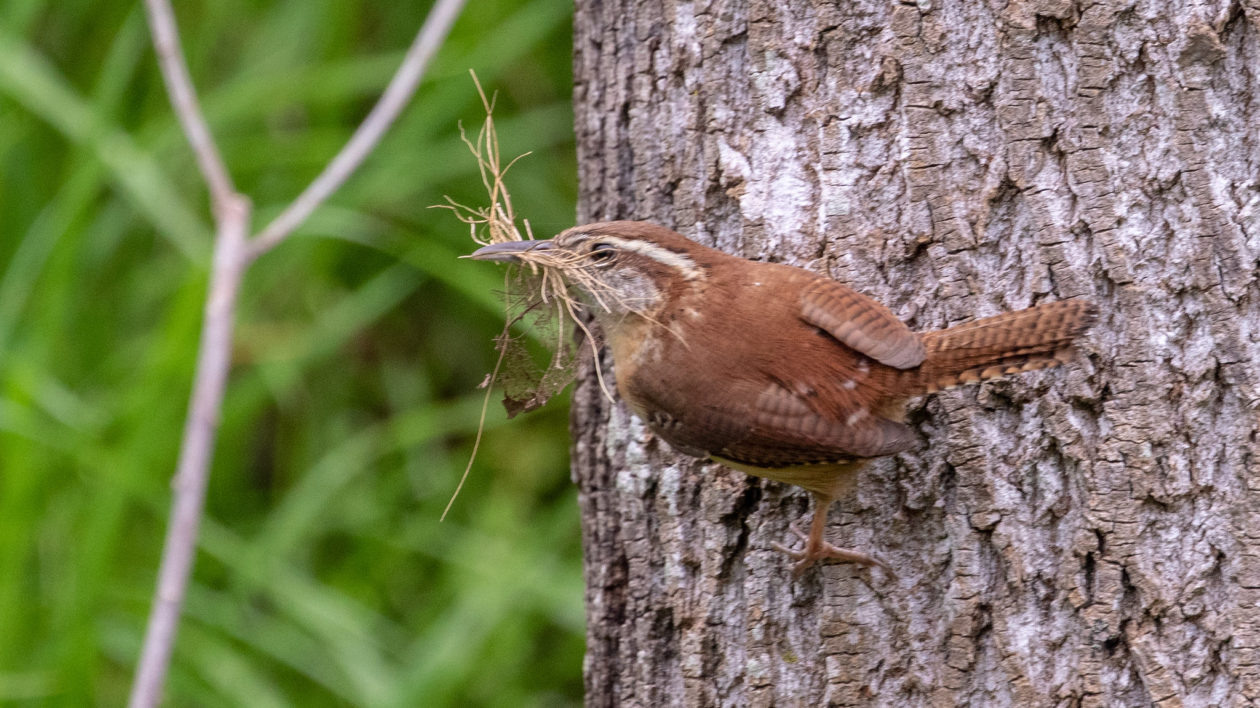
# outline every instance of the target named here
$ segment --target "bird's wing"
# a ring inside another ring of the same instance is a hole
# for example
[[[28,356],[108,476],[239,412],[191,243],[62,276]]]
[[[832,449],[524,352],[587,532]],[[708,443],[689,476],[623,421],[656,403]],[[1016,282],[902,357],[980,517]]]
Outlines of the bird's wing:
[[[802,289],[800,316],[804,321],[825,331],[841,342],[881,363],[900,369],[909,369],[920,365],[925,357],[925,349],[919,336],[912,331],[889,310],[878,302],[839,283],[825,278],[817,278]]]
[[[681,452],[695,456],[712,456],[750,467],[766,469],[837,463],[886,455],[909,449],[916,443],[911,428],[876,415],[855,398],[850,405],[837,406],[837,415],[819,411],[809,403],[809,393],[798,393],[771,379],[727,381],[717,390],[705,390],[703,403],[684,401],[679,388],[657,380],[638,377],[633,394],[641,414],[652,430]]]
[[[712,455],[754,467],[772,468],[833,463],[893,454],[914,447],[915,439],[909,426],[878,416],[856,402],[842,418],[821,414],[805,397],[777,383],[770,383],[763,387],[752,406],[737,414],[732,406],[722,410],[710,409],[709,414],[721,417],[733,413],[748,424],[742,435],[728,439],[720,448],[709,450]]]

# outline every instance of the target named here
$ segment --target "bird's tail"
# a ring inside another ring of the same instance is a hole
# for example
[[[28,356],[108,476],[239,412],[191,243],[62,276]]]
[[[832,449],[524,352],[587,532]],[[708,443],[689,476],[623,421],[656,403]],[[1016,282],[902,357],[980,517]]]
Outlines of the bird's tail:
[[[913,395],[928,393],[1017,373],[1036,370],[1058,365],[1072,359],[1072,342],[1096,320],[1098,308],[1092,303],[1080,298],[1044,304],[1027,309],[986,318],[947,329],[922,334],[927,355],[923,365],[903,372],[905,387]]]

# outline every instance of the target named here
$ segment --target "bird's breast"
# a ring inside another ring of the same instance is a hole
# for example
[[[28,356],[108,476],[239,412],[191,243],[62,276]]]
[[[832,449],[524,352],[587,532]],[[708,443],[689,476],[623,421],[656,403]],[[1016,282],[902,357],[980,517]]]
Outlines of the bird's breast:
[[[644,405],[637,394],[638,388],[634,383],[639,376],[649,375],[660,362],[661,356],[660,346],[653,336],[651,323],[639,316],[632,316],[612,327],[605,327],[606,342],[613,358],[615,379],[619,393],[637,415],[645,417]]]

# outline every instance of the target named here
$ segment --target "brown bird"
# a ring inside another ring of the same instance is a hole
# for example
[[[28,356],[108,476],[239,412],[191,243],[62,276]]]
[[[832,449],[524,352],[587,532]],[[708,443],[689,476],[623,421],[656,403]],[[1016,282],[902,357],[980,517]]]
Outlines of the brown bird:
[[[647,222],[619,221],[577,226],[549,240],[496,243],[474,252],[471,258],[509,262],[530,260],[561,269],[592,312],[613,355],[618,391],[636,415],[680,453],[711,459],[746,473],[797,485],[811,491],[817,503],[809,534],[791,529],[806,541],[801,551],[774,545],[795,559],[798,575],[819,560],[830,559],[888,567],[869,554],[831,545],[823,538],[829,506],[852,489],[858,469],[868,460],[912,449],[917,438],[901,420],[907,399],[955,386],[1052,366],[1068,361],[1073,340],[1093,322],[1097,308],[1082,299],[1053,302],[937,331],[916,334],[880,303],[828,278],[794,267],[750,261],[698,244],[673,231]]]

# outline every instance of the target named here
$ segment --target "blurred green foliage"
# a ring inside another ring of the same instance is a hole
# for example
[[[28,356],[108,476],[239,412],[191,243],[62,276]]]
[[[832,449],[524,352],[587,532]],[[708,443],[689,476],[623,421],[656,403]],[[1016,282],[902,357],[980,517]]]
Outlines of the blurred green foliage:
[[[507,176],[516,206],[544,234],[572,224],[575,194],[570,98],[570,12],[567,0],[482,0],[468,5],[410,107],[358,174],[290,240],[253,266],[242,293],[236,347],[195,573],[168,683],[170,706],[387,705],[566,705],[580,702],[582,635],[580,554],[575,493],[567,474],[566,412],[561,401],[506,425],[501,408],[492,404],[484,444],[467,486],[444,524],[437,519],[469,455],[481,405],[479,384],[495,362],[491,339],[503,324],[498,266],[455,259],[472,248],[466,228],[445,211],[427,209],[448,194],[464,203],[484,203],[474,162],[458,139],[457,121],[475,130],[483,116],[468,68],[499,95],[496,117],[505,156],[533,150]],[[140,5],[132,0],[6,0],[0,4],[0,703],[7,705],[118,705],[125,700],[153,589],[206,290],[210,227],[205,190],[167,101]],[[176,3],[185,49],[206,113],[239,188],[254,200],[259,227],[298,194],[343,144],[384,87],[426,14],[428,4],[355,0],[193,0]]]

